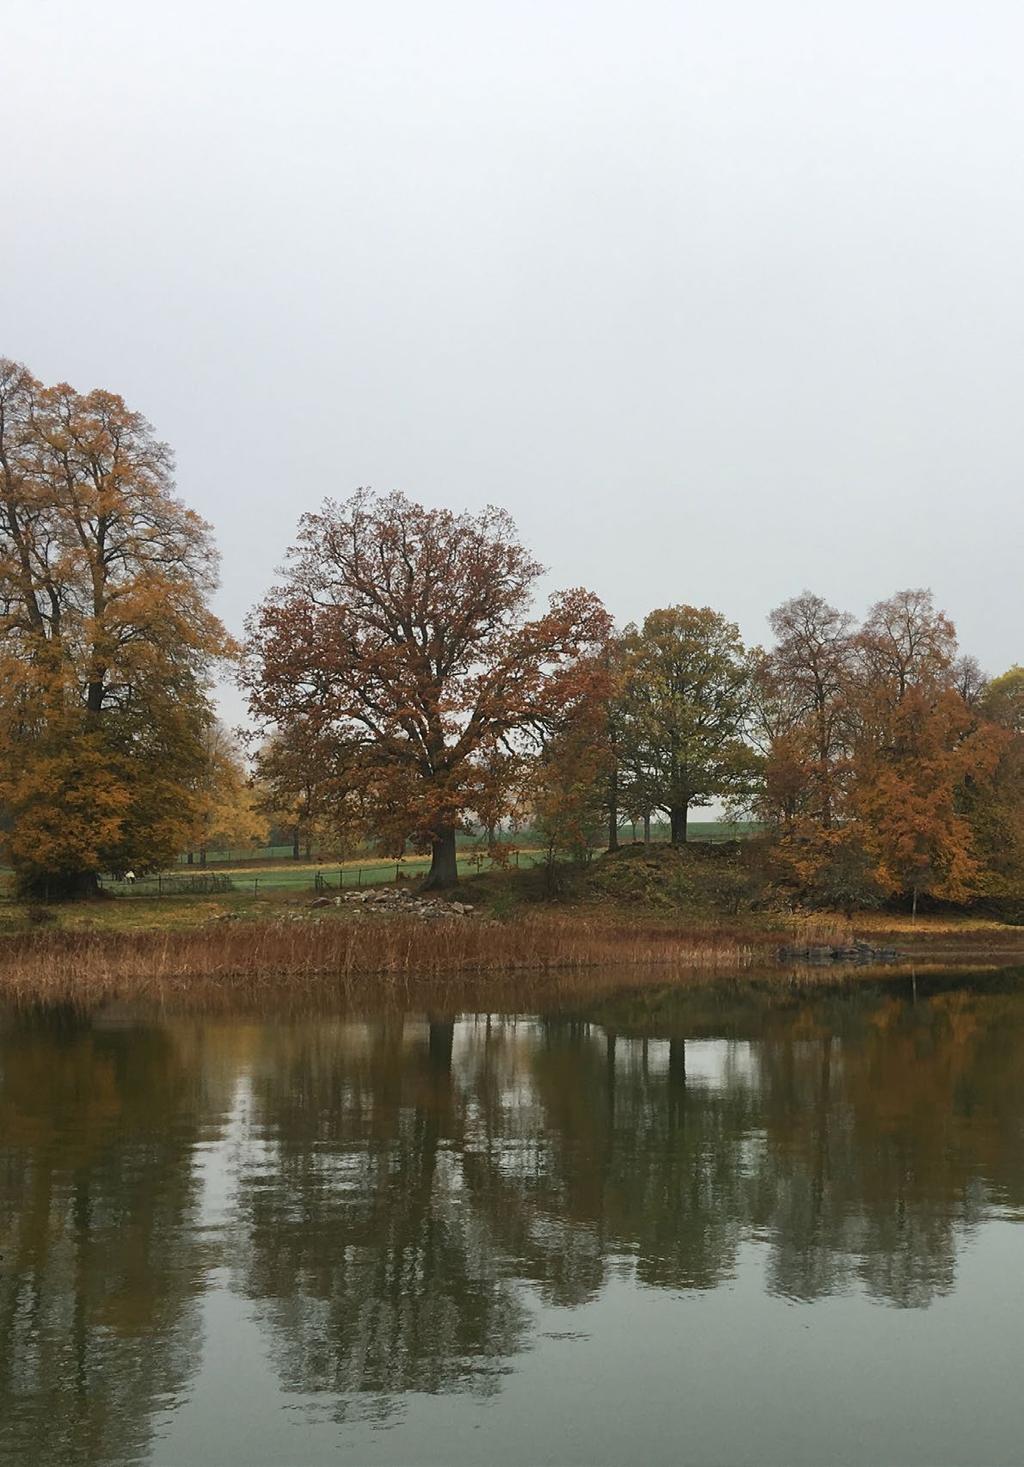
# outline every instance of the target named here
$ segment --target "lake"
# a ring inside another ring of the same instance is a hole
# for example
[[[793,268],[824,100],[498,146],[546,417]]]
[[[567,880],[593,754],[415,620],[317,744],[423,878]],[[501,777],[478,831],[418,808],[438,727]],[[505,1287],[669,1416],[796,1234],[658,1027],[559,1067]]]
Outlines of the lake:
[[[732,981],[630,991],[552,1014],[161,1016],[114,1009],[85,1019],[52,1011],[0,1018],[0,1463],[59,1464],[583,1463],[1017,1463],[1024,1443],[1024,971],[855,983],[826,990]]]

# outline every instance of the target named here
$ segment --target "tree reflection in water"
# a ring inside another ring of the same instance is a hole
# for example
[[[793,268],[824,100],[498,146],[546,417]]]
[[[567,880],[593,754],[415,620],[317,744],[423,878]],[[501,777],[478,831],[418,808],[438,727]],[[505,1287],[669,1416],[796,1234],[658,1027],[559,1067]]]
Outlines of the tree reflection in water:
[[[258,1128],[270,1143],[270,1157],[239,1178],[238,1227],[242,1263],[237,1274],[239,1289],[265,1304],[262,1316],[274,1338],[274,1358],[286,1389],[332,1393],[342,1404],[353,1392],[372,1398],[372,1410],[386,1416],[400,1392],[465,1388],[492,1391],[506,1359],[522,1347],[527,1315],[502,1267],[486,1219],[466,1195],[462,1174],[467,1098],[453,1080],[453,1021],[430,1022],[422,1043],[405,1044],[402,1020],[386,1020],[359,1030],[294,1029],[274,1039],[253,1088]]]
[[[155,1027],[129,1032],[83,1026],[60,1012],[0,1029],[0,1457],[15,1463],[59,1464],[138,1460],[150,1441],[152,1414],[178,1397],[198,1364],[198,1297],[203,1285],[203,1248],[197,1214],[198,1190],[193,1161],[201,1120],[215,1109],[215,1098],[203,1085],[202,1049]]]
[[[1024,997],[995,983],[922,996],[864,987],[835,996],[761,995],[749,988],[648,992],[579,1013],[524,1019],[448,1015],[120,1028],[24,1019],[0,1027],[0,1456],[44,1463],[131,1460],[146,1451],[153,1414],[185,1395],[200,1364],[199,1295],[224,1280],[250,1304],[283,1391],[322,1400],[334,1415],[386,1419],[408,1392],[492,1392],[535,1336],[538,1308],[580,1306],[599,1297],[612,1275],[651,1291],[712,1291],[755,1259],[768,1292],[806,1301],[854,1291],[896,1307],[922,1307],[955,1288],[958,1251],[982,1220],[1019,1211],[1024,1201]],[[232,1110],[216,1228],[203,1217],[203,1148],[225,1131]]]
[[[747,1005],[724,1015],[714,999],[671,1000],[639,1017],[607,1008],[596,1016],[521,1020],[479,1016],[459,1023],[392,1020],[347,1027],[270,1030],[258,1067],[253,1125],[271,1151],[240,1183],[237,1287],[263,1307],[281,1379],[292,1389],[371,1398],[384,1413],[407,1391],[493,1390],[505,1362],[530,1342],[529,1300],[571,1307],[597,1297],[613,1271],[665,1290],[709,1290],[733,1276],[742,1242],[763,1245],[766,1288],[804,1301],[858,1288],[893,1306],[922,1306],[953,1287],[957,1246],[992,1207],[1021,1205],[1024,1177],[1019,1101],[1024,1065],[1019,999],[943,994],[921,1005],[883,996]],[[686,1054],[724,1033],[711,1048],[715,1073],[688,1076]]]

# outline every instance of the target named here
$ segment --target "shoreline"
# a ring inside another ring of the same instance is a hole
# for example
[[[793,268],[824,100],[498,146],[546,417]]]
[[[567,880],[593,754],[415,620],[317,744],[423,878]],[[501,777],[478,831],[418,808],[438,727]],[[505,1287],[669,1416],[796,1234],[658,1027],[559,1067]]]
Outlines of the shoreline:
[[[733,978],[747,974],[782,987],[805,983],[830,985],[905,971],[991,970],[1024,965],[1024,928],[947,922],[920,923],[911,931],[873,914],[863,922],[825,915],[790,920],[694,919],[586,908],[521,910],[506,920],[480,915],[425,919],[399,914],[352,917],[352,913],[218,914],[195,923],[146,927],[40,926],[0,934],[0,1004],[93,1007],[112,1001],[141,1000],[158,1004],[268,1005],[299,1000],[406,1004],[456,1001],[467,1006],[517,1005],[612,989]],[[781,954],[795,940],[808,947],[843,947],[860,940],[872,949],[897,948],[897,955],[885,962],[808,960]]]

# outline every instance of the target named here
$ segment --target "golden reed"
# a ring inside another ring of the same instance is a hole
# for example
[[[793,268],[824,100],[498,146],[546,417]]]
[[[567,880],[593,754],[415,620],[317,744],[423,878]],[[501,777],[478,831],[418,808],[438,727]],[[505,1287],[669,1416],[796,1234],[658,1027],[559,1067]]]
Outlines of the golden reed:
[[[662,967],[701,970],[747,967],[768,960],[781,939],[778,932],[731,933],[713,924],[680,927],[545,913],[499,922],[471,918],[425,921],[404,917],[263,922],[224,921],[194,929],[116,933],[49,931],[19,933],[0,940],[0,1000],[86,1004],[139,997],[167,1002],[192,990],[250,999],[262,993],[319,990],[351,997],[381,993],[428,996],[457,982],[490,993],[496,980],[515,979],[516,992],[551,992],[550,975],[593,970]]]

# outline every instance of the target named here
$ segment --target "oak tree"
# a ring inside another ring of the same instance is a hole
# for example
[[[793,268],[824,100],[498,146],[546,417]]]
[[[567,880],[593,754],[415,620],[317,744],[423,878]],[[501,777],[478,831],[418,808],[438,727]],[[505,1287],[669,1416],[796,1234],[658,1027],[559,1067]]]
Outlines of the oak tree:
[[[367,827],[399,851],[408,841],[429,847],[432,859],[427,885],[442,886],[456,882],[456,833],[472,814],[486,809],[489,822],[520,768],[523,750],[576,694],[578,680],[591,674],[593,652],[607,634],[608,618],[594,595],[579,589],[553,595],[545,612],[531,616],[531,604],[542,568],[521,545],[509,515],[493,507],[476,514],[429,509],[396,492],[382,496],[362,489],[342,504],[331,501],[301,519],[297,544],[289,554],[283,580],[251,617],[244,677],[253,714],[266,725],[281,728],[298,719],[334,747],[336,777],[364,811]]]

